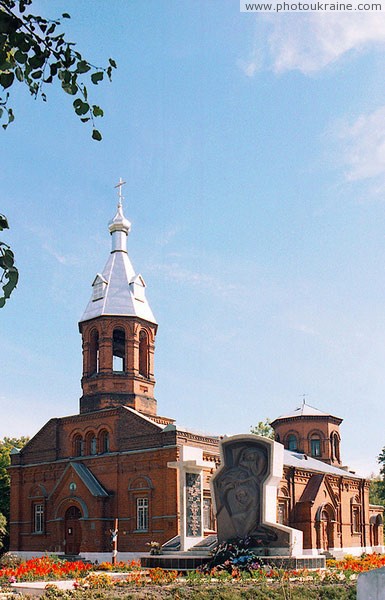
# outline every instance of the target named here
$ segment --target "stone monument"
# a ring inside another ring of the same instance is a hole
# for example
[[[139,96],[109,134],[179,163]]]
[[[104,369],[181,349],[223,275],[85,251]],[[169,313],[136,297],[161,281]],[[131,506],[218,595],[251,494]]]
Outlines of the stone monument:
[[[224,437],[220,443],[221,465],[212,478],[211,483],[217,521],[218,542],[240,539],[251,538],[251,544],[256,553],[280,556],[302,556],[302,532],[276,522],[277,500],[277,489],[283,473],[283,445],[267,438],[252,434]]]
[[[383,568],[372,570],[365,573],[361,573],[358,577],[357,584],[357,600],[385,600],[385,566]]]

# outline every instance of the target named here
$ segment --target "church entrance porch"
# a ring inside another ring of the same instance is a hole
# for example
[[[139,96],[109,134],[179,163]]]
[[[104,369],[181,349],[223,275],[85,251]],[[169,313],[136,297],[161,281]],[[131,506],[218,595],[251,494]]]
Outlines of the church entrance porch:
[[[65,514],[65,553],[68,555],[75,555],[79,554],[82,538],[81,522],[79,521],[82,516],[81,512],[78,507],[74,506],[70,506],[67,510]]]

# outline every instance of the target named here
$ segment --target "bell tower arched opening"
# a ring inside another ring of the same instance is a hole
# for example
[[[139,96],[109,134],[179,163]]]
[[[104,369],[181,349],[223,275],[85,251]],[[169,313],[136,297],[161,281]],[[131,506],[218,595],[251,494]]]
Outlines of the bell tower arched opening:
[[[88,371],[90,375],[92,375],[99,372],[99,335],[98,331],[94,329],[91,333],[90,339],[89,362],[89,367]]]
[[[113,372],[124,372],[126,369],[126,339],[125,332],[122,328],[118,328],[113,331],[112,349],[113,359]]]
[[[148,336],[146,332],[142,329],[139,335],[139,374],[145,377],[148,378],[149,374],[149,347]]]

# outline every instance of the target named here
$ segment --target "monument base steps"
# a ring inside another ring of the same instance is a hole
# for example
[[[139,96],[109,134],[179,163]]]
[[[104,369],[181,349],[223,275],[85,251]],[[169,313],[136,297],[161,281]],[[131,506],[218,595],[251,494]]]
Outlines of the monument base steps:
[[[194,570],[205,563],[210,559],[210,554],[208,551],[199,555],[189,552],[166,553],[168,554],[144,556],[140,558],[142,567],[147,568],[154,568],[158,567],[168,570],[175,570],[182,572]],[[311,569],[324,569],[326,566],[325,556],[303,556],[299,557],[271,556],[262,556],[257,558],[260,563],[269,567],[288,570]]]

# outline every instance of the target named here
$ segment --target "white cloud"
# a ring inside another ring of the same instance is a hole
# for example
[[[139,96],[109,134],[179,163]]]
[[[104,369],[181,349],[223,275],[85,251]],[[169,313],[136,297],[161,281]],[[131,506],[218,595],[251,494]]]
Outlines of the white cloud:
[[[385,45],[385,13],[371,12],[361,13],[325,12],[323,13],[258,15],[256,25],[256,34],[251,55],[248,61],[239,61],[239,66],[247,76],[251,77],[262,67],[261,52],[264,47],[265,63],[277,73],[293,70],[298,70],[305,74],[314,73],[335,62],[348,52],[360,52],[374,45]],[[268,47],[268,55],[265,54]]]
[[[339,153],[345,166],[345,176],[348,181],[355,181],[379,177],[384,179],[385,169],[385,106],[383,106],[368,114],[361,115],[352,123],[346,123],[339,126],[334,133],[336,136],[341,146]],[[384,188],[381,184],[380,189]]]

